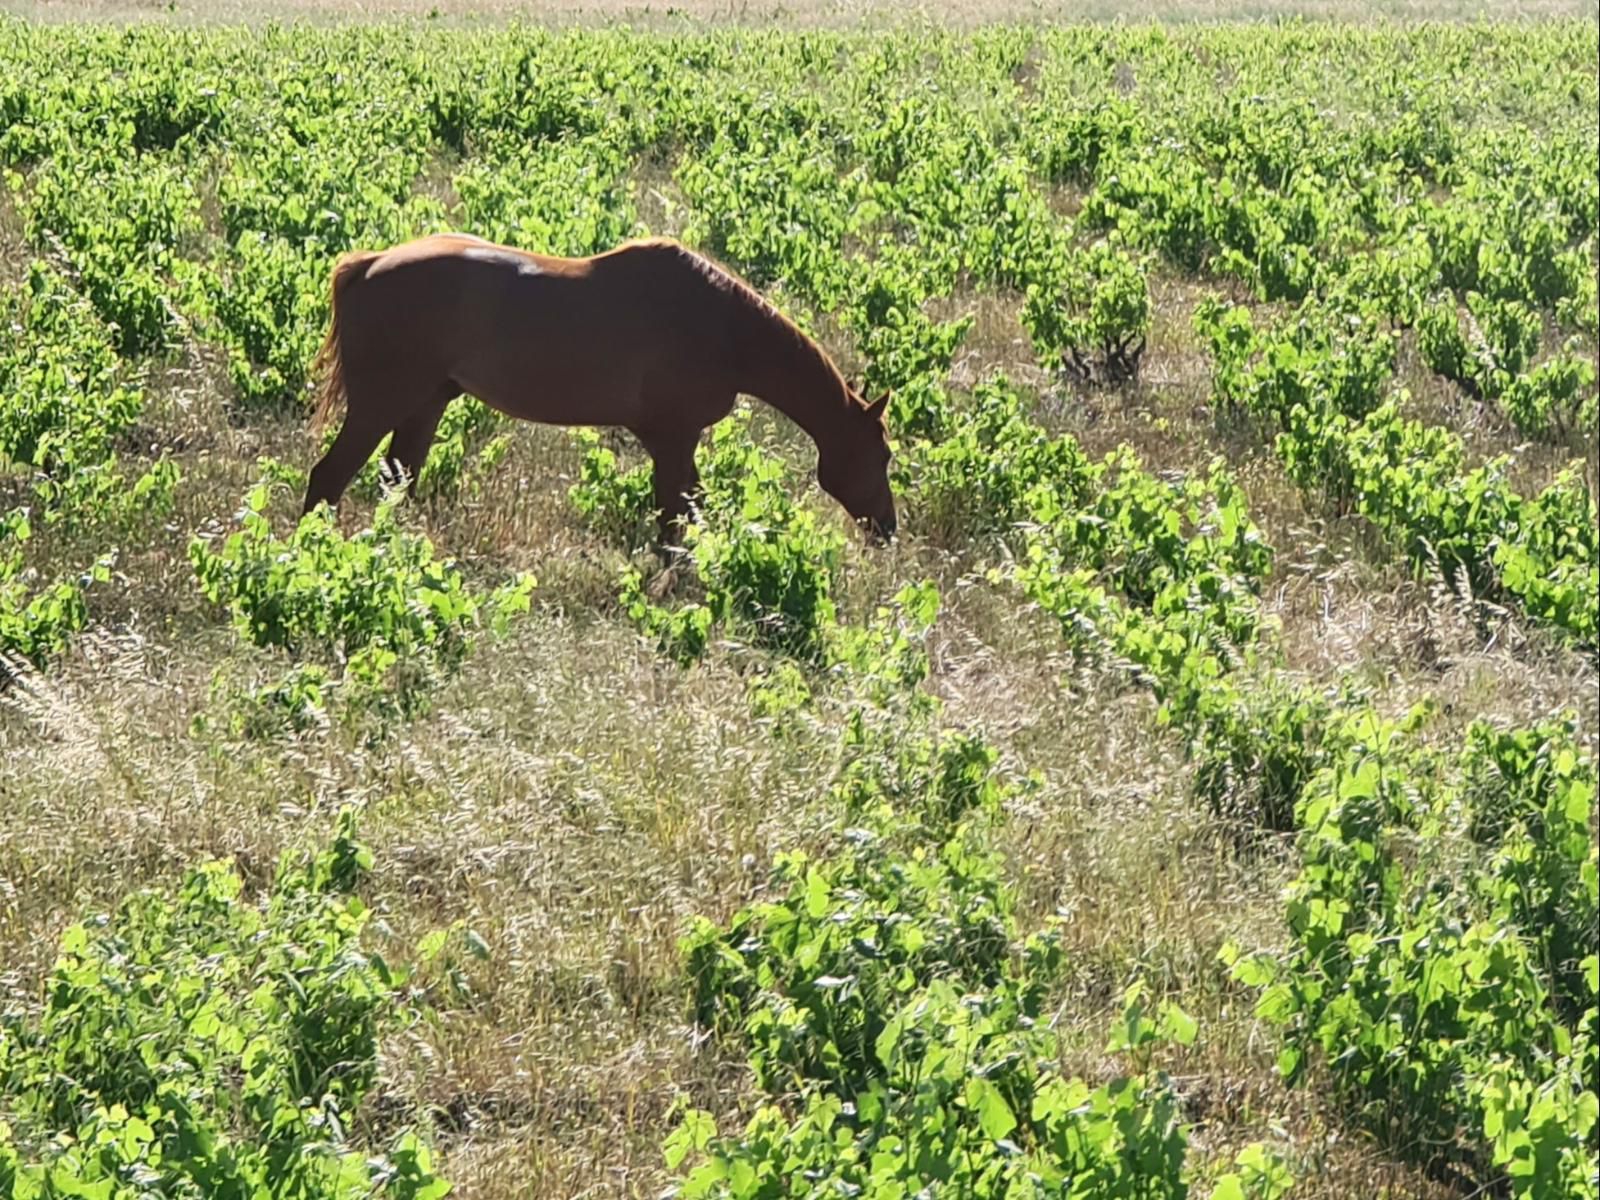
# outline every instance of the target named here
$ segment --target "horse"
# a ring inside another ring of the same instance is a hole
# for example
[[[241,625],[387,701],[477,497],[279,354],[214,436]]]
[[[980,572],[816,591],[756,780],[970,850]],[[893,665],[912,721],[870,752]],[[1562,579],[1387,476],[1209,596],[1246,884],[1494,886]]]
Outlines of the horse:
[[[435,234],[377,251],[348,251],[331,271],[332,312],[325,339],[311,369],[318,384],[311,429],[320,433],[342,401],[347,414],[338,435],[309,475],[303,512],[338,499],[387,434],[390,454],[408,480],[417,480],[447,405],[464,393],[513,418],[562,426],[622,426],[633,433],[653,461],[661,547],[675,544],[700,490],[694,452],[704,430],[730,414],[740,393],[760,399],[799,425],[817,447],[817,482],[877,544],[890,540],[897,530],[884,395],[870,404],[843,377],[823,349],[744,280],[671,238],[635,239],[593,256],[568,258],[534,253],[463,234]]]

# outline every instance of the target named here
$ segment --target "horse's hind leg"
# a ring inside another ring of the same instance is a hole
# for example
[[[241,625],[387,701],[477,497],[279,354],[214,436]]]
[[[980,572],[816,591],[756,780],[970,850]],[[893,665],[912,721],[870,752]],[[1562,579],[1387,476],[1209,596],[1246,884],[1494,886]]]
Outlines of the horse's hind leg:
[[[351,410],[334,442],[322,459],[311,469],[302,512],[307,514],[320,503],[325,501],[336,509],[340,497],[356,474],[371,456],[388,430],[385,423],[375,420],[372,414]]]
[[[461,391],[452,383],[441,387],[433,401],[423,407],[396,427],[389,447],[388,456],[396,461],[402,470],[408,487],[414,490],[430,450],[442,416],[449,404]]]
[[[310,473],[303,511],[308,512],[323,500],[334,507],[354,477],[367,462],[386,434],[395,433],[391,453],[402,460],[414,480],[448,398],[440,399],[441,387],[420,391],[416,383],[389,376],[356,375],[347,368],[346,387],[348,395],[346,420],[332,446]]]

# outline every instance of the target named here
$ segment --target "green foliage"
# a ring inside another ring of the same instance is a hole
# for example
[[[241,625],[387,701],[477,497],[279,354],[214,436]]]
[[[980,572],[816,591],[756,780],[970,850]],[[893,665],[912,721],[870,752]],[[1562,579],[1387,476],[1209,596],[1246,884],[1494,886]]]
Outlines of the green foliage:
[[[1359,709],[1344,719],[1341,751],[1306,784],[1296,810],[1302,871],[1286,896],[1292,948],[1283,960],[1227,952],[1236,979],[1262,990],[1257,1013],[1284,1030],[1283,1073],[1298,1080],[1318,1052],[1343,1101],[1398,1147],[1432,1145],[1479,1171],[1503,1171],[1515,1196],[1593,1195],[1597,997],[1592,935],[1596,918],[1595,765],[1574,744],[1570,722],[1507,732],[1475,723],[1455,767],[1411,738],[1425,712],[1396,725]],[[1456,1141],[1462,1128],[1482,1130],[1482,1140]]]
[[[745,1043],[758,1084],[771,1096],[798,1096],[798,1103],[763,1105],[740,1134],[720,1138],[709,1115],[691,1110],[663,1146],[669,1168],[685,1172],[678,1196],[755,1197],[804,1177],[810,1194],[909,1194],[936,1179],[969,1196],[1094,1194],[1181,1198],[1185,1144],[1174,1098],[1146,1061],[1159,1041],[1192,1042],[1196,1025],[1173,1004],[1148,1018],[1142,986],[1130,987],[1106,1050],[1142,1063],[1140,1074],[1121,1075],[1097,1088],[1059,1076],[1040,1008],[1061,959],[1055,934],[1041,933],[1018,942],[996,856],[980,849],[981,828],[1003,803],[1006,787],[993,778],[994,752],[975,738],[943,735],[906,746],[904,729],[863,739],[859,725],[839,785],[847,845],[837,856],[780,855],[771,881],[778,898],[743,909],[724,928],[698,917],[682,942],[693,982],[697,1022]]]
[[[750,1061],[761,1087],[777,1093],[810,1080],[834,1081],[843,1098],[859,1094],[882,1068],[876,1048],[893,1015],[910,994],[937,979],[949,979],[967,990],[996,987],[1010,951],[1006,930],[1006,908],[995,863],[964,838],[934,850],[920,847],[905,855],[893,853],[884,837],[863,832],[840,860],[816,862],[799,853],[778,858],[771,883],[782,899],[741,912],[723,931],[700,921],[686,937],[684,951],[695,986],[696,1019],[700,1025],[736,1031],[750,1042]]]
[[[1572,431],[1593,437],[1600,424],[1600,393],[1596,387],[1596,375],[1592,354],[1582,354],[1566,349],[1532,370],[1511,380],[1502,391],[1498,401],[1518,429],[1529,436],[1541,436],[1553,432],[1560,437]]]
[[[127,897],[114,911],[65,930],[38,1018],[0,1021],[0,1186],[17,1198],[80,1196],[286,1197],[351,1200],[372,1195],[439,1200],[451,1187],[434,1172],[428,1145],[408,1129],[382,1147],[363,1145],[350,1128],[375,1081],[377,1042],[384,1032],[416,1015],[405,997],[406,974],[362,946],[372,913],[354,893],[372,862],[347,811],[330,846],[313,856],[285,854],[268,897],[252,903],[230,863],[208,863],[188,871],[175,895],[150,890]]]
[[[692,1151],[700,1159],[675,1192],[680,1197],[751,1198],[776,1194],[791,1181],[806,1180],[804,1195],[915,1195],[937,1179],[958,1194],[970,1197],[1108,1195],[1174,1200],[1187,1194],[1181,1173],[1185,1139],[1178,1125],[1176,1102],[1161,1080],[1125,1074],[1097,1087],[1053,1074],[1047,1038],[992,993],[966,996],[942,980],[906,997],[878,1042],[882,1078],[849,1102],[827,1092],[807,1090],[796,1118],[775,1104],[762,1107],[737,1136],[716,1137],[708,1115],[692,1111],[665,1147],[669,1166],[683,1165]]]
[[[124,386],[113,337],[90,305],[73,291],[61,274],[43,261],[30,262],[26,284],[0,293],[0,316],[11,335],[0,346],[0,460],[30,467],[58,479],[115,462],[115,440],[140,417],[143,405],[141,392]]]
[[[1517,299],[1494,301],[1472,291],[1466,295],[1466,322],[1458,312],[1452,294],[1423,309],[1418,323],[1419,345],[1426,363],[1436,372],[1458,383],[1475,398],[1493,398],[1503,395],[1536,352],[1543,332],[1539,314]]]
[[[900,471],[921,502],[916,518],[924,532],[946,543],[1008,534],[1028,520],[1042,495],[1061,496],[1072,507],[1085,503],[1096,485],[1100,472],[1071,435],[1050,436],[1029,417],[1022,395],[1006,379],[996,378],[976,387],[970,404],[951,419],[948,436],[936,443],[914,445]]]
[[[326,246],[314,239],[298,242],[255,231],[243,231],[234,243],[226,272],[215,277],[210,286],[210,300],[228,355],[229,374],[240,403],[248,409],[267,408],[304,400],[308,388],[307,373],[321,344],[329,314],[329,286],[333,257]]]
[[[937,706],[935,699],[919,688],[931,672],[924,642],[936,622],[941,602],[938,590],[930,580],[902,587],[889,606],[880,606],[867,627],[837,624],[831,632],[828,650],[829,671],[841,676],[877,708],[885,710],[927,711]]]
[[[1214,464],[1210,476],[1173,483],[1147,475],[1127,448],[1106,458],[1100,491],[1079,509],[1066,506],[1057,494],[1046,492],[1036,499],[1025,561],[1016,567],[1016,578],[1030,598],[1057,617],[1075,641],[1101,645],[1113,657],[1130,661],[1149,679],[1168,708],[1185,709],[1205,681],[1227,670],[1239,647],[1249,647],[1261,627],[1254,592],[1271,561],[1271,551],[1249,518],[1243,495],[1220,464]]]
[[[682,563],[692,570],[704,600],[671,612],[647,597],[638,569],[628,567],[622,579],[622,602],[634,621],[683,663],[693,661],[705,651],[713,627],[722,627],[761,646],[810,664],[822,664],[836,611],[832,593],[844,539],[810,510],[794,504],[782,462],[748,441],[748,412],[717,427],[707,445],[698,450],[703,492],[699,509],[685,532]],[[645,476],[640,470],[621,472],[613,453],[592,443],[585,456],[580,482],[570,491],[574,503],[591,521],[621,530],[637,529],[644,514]]]
[[[180,246],[196,230],[198,202],[192,189],[179,172],[165,163],[146,163],[137,171],[119,170],[116,161],[102,155],[59,155],[33,173],[24,198],[28,239],[42,252],[61,248],[76,283],[105,323],[120,354],[140,354],[163,348],[176,332],[177,316],[169,296]]]
[[[1491,851],[1483,895],[1495,915],[1525,932],[1554,1009],[1565,1021],[1582,1022],[1584,1006],[1593,1004],[1595,990],[1586,978],[1587,962],[1594,952],[1593,931],[1599,918],[1594,880],[1596,845],[1590,828],[1596,800],[1595,762],[1578,752],[1575,723],[1569,718],[1515,730],[1500,730],[1480,721],[1468,728],[1460,763],[1462,800],[1469,814],[1472,839]]]
[[[39,667],[65,647],[68,637],[88,623],[87,587],[108,581],[110,555],[100,555],[75,573],[43,575],[27,562],[26,550],[41,526],[102,535],[126,531],[139,516],[160,517],[168,510],[177,481],[177,469],[163,460],[132,481],[120,469],[117,446],[143,414],[143,394],[125,384],[112,332],[62,274],[40,259],[30,262],[25,283],[0,290],[0,324],[7,334],[0,342],[0,468],[20,469],[27,484],[28,503],[0,513],[0,655],[18,655]]]
[[[495,138],[467,168],[452,178],[470,228],[483,237],[552,254],[582,256],[607,250],[635,232],[631,201],[624,176],[631,163],[626,150],[598,137],[581,142],[551,141],[529,145],[520,138]]]
[[[1206,801],[1214,813],[1270,830],[1292,829],[1295,805],[1309,779],[1321,765],[1330,749],[1325,741],[1335,708],[1327,696],[1274,683],[1241,690],[1219,683],[1197,690],[1192,727],[1198,730],[1193,794]]]
[[[887,245],[872,262],[863,265],[839,318],[843,327],[854,336],[867,365],[859,389],[872,398],[889,391],[888,422],[896,437],[907,443],[941,440],[948,433],[950,417],[942,386],[960,346],[975,321],[970,315],[953,321],[937,322],[927,316],[922,307],[942,277],[922,262],[913,262]]]
[[[1502,457],[1468,469],[1464,442],[1451,430],[1404,418],[1399,412],[1405,393],[1380,399],[1380,386],[1392,362],[1392,335],[1381,333],[1373,313],[1341,316],[1338,308],[1304,305],[1292,324],[1277,331],[1257,331],[1249,312],[1208,302],[1196,313],[1196,324],[1214,354],[1214,390],[1218,400],[1280,430],[1275,447],[1292,479],[1367,517],[1418,569],[1437,573],[1448,584],[1484,598],[1503,594],[1521,602],[1526,612],[1582,647],[1596,646],[1592,598],[1597,591],[1593,500],[1577,475],[1568,474],[1537,498],[1520,497],[1505,482],[1507,459]],[[1516,388],[1560,386],[1562,366],[1536,370],[1537,386],[1519,381]]]
[[[616,452],[601,443],[600,433],[590,429],[578,429],[572,436],[583,450],[578,479],[569,489],[568,496],[574,508],[592,529],[608,541],[622,544],[630,550],[645,546],[655,533],[649,522],[655,510],[652,467],[647,464],[640,464],[626,471],[621,470]]]
[[[1035,140],[1030,156],[1046,176],[1054,182],[1088,183],[1093,181],[1104,161],[1114,153],[1128,151],[1143,135],[1144,120],[1137,106],[1121,96],[1101,95],[1072,104],[1065,98],[1048,95],[1053,119],[1030,127]]]
[[[1294,1179],[1281,1158],[1260,1143],[1253,1143],[1239,1152],[1235,1160],[1237,1171],[1227,1173],[1219,1178],[1210,1195],[1210,1200],[1277,1200],[1292,1194]]]
[[[216,550],[200,537],[190,542],[189,553],[201,591],[211,603],[226,607],[239,634],[253,644],[339,663],[349,693],[374,707],[393,705],[404,715],[426,708],[428,683],[458,667],[470,649],[473,631],[486,619],[498,628],[513,614],[527,610],[534,580],[525,574],[487,595],[473,592],[453,564],[437,560],[430,541],[399,528],[392,500],[378,507],[371,527],[347,538],[340,534],[325,506],[303,516],[288,539],[277,538],[265,513],[273,487],[265,482],[251,490],[239,515],[240,526]]]
[[[619,598],[624,610],[640,630],[654,639],[659,649],[682,666],[689,666],[704,655],[709,645],[714,622],[712,610],[704,604],[695,603],[670,609],[655,604],[645,592],[642,576],[637,569],[630,567],[624,571],[620,583]]]
[[[1071,372],[1080,378],[1114,382],[1135,378],[1151,324],[1151,299],[1142,264],[1105,238],[1047,271],[1048,283],[1029,283],[1022,319],[1042,364]]]
[[[60,581],[36,591],[23,567],[21,547],[31,536],[31,527],[25,511],[15,510],[0,517],[0,671],[5,671],[7,662],[18,657],[35,666],[43,666],[49,657],[62,650],[71,634],[82,628],[88,619],[83,587],[93,582],[103,582],[110,576],[104,564],[98,564],[88,577],[80,581]]]
[[[1492,553],[1502,588],[1518,598],[1529,615],[1568,632],[1577,644],[1594,647],[1600,637],[1600,556],[1597,552],[1596,501],[1586,481],[1576,469],[1566,469],[1538,496],[1523,503],[1517,538],[1503,537]]]
[[[1394,362],[1395,336],[1384,331],[1375,313],[1345,314],[1339,308],[1308,300],[1282,327],[1258,331],[1249,309],[1225,306],[1209,298],[1197,308],[1193,323],[1213,355],[1213,393],[1220,408],[1277,433],[1276,450],[1291,478],[1302,487],[1319,489],[1338,503],[1347,499],[1351,485],[1348,463],[1337,433],[1379,408]]]

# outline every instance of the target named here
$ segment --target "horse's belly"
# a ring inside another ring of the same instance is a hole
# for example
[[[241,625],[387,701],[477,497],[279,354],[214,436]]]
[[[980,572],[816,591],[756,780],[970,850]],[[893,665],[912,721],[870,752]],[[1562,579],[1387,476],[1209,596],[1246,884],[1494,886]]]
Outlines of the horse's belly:
[[[638,407],[638,375],[620,369],[574,369],[546,362],[508,371],[504,366],[466,366],[453,373],[454,382],[492,408],[514,418],[560,425],[625,425],[633,423]]]

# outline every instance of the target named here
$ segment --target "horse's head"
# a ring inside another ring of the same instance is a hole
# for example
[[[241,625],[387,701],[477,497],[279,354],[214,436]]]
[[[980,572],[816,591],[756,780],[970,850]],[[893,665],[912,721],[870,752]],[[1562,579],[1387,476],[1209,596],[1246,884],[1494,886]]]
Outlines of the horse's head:
[[[847,406],[846,426],[838,436],[819,446],[817,477],[819,485],[839,502],[857,523],[863,526],[877,542],[886,542],[894,536],[897,526],[894,498],[890,487],[888,470],[891,454],[884,414],[888,399],[887,393],[871,404],[861,402],[857,400]]]

